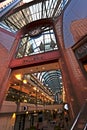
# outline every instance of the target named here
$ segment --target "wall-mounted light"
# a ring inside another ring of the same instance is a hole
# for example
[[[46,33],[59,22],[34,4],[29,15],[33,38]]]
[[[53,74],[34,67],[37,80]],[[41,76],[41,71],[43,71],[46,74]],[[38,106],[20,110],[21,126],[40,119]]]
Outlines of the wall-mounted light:
[[[16,117],[16,113],[13,113],[12,118],[15,119]]]
[[[26,111],[26,115],[27,114],[30,112]]]
[[[58,77],[61,79],[62,79],[62,76]]]
[[[24,84],[27,84],[27,80],[25,78],[23,81]]]
[[[27,101],[28,100],[24,99],[24,103],[27,103]]]
[[[33,87],[34,90],[37,90],[36,87]]]
[[[17,74],[15,75],[16,79],[21,80],[22,80],[22,74]]]

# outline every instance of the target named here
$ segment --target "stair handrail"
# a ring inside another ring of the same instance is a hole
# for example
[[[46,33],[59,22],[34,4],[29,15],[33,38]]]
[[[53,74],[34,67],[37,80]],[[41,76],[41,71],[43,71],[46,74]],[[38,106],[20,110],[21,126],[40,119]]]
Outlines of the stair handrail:
[[[80,116],[83,111],[86,104],[87,103],[85,103],[79,112],[73,124],[70,129],[70,130],[74,130],[75,127],[78,121]],[[87,122],[84,129],[85,130],[86,130],[87,126]]]
[[[84,130],[87,130],[87,122],[84,128]]]

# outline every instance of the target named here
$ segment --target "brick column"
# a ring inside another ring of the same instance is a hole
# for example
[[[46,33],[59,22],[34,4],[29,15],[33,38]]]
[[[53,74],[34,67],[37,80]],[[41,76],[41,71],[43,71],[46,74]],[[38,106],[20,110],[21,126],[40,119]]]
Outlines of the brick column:
[[[10,77],[11,69],[10,70],[9,65],[13,57],[18,44],[19,38],[19,36],[17,36],[13,44],[11,51],[8,52],[7,50],[6,52],[6,48],[3,48],[2,44],[0,47],[1,51],[0,52],[4,53],[3,54],[2,56],[1,54],[1,59],[3,56],[4,64],[3,63],[2,59],[1,61],[0,59],[1,64],[1,68],[0,69],[1,73],[1,77],[0,82],[1,80],[0,85],[0,109],[2,105],[2,103],[6,95],[7,91],[9,87],[9,83],[8,82]]]
[[[76,20],[71,23],[70,27],[73,37],[75,41],[75,43],[79,41],[83,36],[87,35],[87,18],[83,18],[85,19]]]
[[[80,67],[74,53],[71,48],[67,49],[66,50],[66,54],[65,52],[66,55],[67,65],[71,81],[72,81],[72,85],[73,89],[76,94],[77,99],[80,107],[81,108],[83,104],[84,104],[87,99],[87,81],[84,76]]]
[[[55,26],[56,37],[57,37],[59,49],[60,49],[61,57],[59,61],[60,61],[60,65],[63,77],[63,80],[66,93],[67,97],[67,102],[69,103],[71,111],[72,117],[75,118],[75,117],[78,113],[80,109],[83,106],[81,106],[83,103],[82,98],[84,94],[83,94],[80,92],[84,89],[81,89],[81,84],[79,84],[79,81],[81,82],[80,79],[81,80],[81,76],[80,78],[78,77],[81,75],[78,75],[82,73],[78,70],[81,70],[76,68],[78,68],[78,64],[73,53],[71,49],[66,49],[64,45],[63,37],[62,32],[62,17],[60,17],[55,23],[54,28]],[[78,79],[79,78],[79,80]]]

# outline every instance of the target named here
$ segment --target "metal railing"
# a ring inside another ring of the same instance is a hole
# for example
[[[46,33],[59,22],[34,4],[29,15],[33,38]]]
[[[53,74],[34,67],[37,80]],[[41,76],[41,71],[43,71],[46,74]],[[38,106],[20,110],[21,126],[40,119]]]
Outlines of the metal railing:
[[[74,122],[71,127],[70,130],[87,130],[87,101],[82,107],[75,120],[74,121]]]
[[[87,130],[87,122],[84,128],[84,130]]]

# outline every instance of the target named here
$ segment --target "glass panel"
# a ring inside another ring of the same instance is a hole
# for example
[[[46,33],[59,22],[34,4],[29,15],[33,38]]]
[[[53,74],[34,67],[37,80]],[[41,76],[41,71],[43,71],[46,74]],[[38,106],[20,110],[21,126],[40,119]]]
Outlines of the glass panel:
[[[22,36],[24,37],[22,38],[20,44],[19,42],[19,46],[16,58],[20,58],[20,57],[32,55],[44,52],[51,51],[57,49],[58,49],[56,42],[55,36],[53,30],[49,30],[51,31],[46,31],[41,34],[34,37],[30,37],[29,35]]]
[[[44,1],[40,2],[42,1],[39,2],[38,0],[38,3],[35,3],[31,5],[30,6],[28,2],[28,6],[22,6],[24,7],[19,9],[21,10],[15,12],[15,13],[8,16],[9,17],[4,18],[4,22],[9,21],[7,26],[11,29],[8,30],[16,31],[31,22],[44,18],[53,18],[53,19],[61,14],[61,13],[65,6],[68,2],[69,0],[49,0]],[[1,25],[2,22],[0,22],[0,26],[2,27],[2,23]],[[14,28],[11,27],[14,26]],[[5,27],[4,25],[3,27]],[[19,4],[20,6],[20,3]]]

